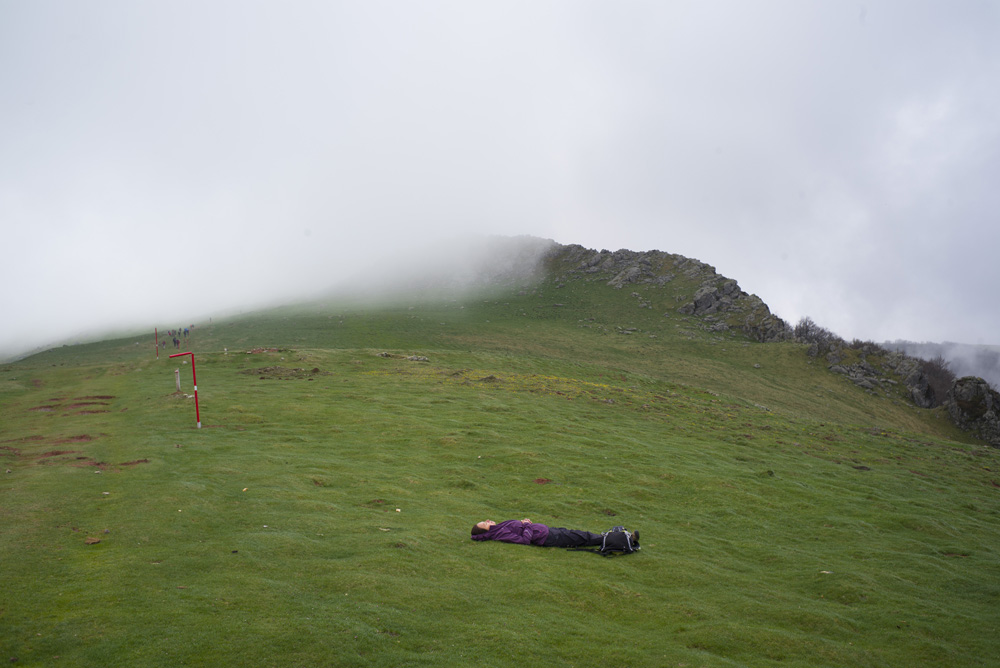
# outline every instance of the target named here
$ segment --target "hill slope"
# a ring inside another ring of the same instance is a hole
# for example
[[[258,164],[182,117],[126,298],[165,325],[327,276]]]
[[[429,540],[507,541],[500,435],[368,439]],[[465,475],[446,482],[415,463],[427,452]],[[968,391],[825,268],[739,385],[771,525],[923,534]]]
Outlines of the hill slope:
[[[477,293],[422,291],[391,302],[355,300],[283,308],[197,326],[187,344],[195,354],[203,429],[195,429],[190,372],[164,350],[156,360],[149,336],[55,349],[0,368],[0,457],[5,471],[0,548],[5,585],[0,596],[0,647],[22,665],[156,665],[588,665],[613,661],[627,665],[773,666],[994,665],[1000,656],[994,621],[1000,584],[997,452],[970,440],[937,410],[917,410],[899,385],[859,386],[807,355],[807,345],[761,341],[775,325],[764,305],[703,264],[666,254],[601,253],[561,246],[546,254],[540,273],[508,272]],[[603,530],[620,523],[643,532],[643,552],[611,561],[580,553],[468,541],[473,521],[527,516],[547,524]],[[175,368],[184,388],[175,393]]]

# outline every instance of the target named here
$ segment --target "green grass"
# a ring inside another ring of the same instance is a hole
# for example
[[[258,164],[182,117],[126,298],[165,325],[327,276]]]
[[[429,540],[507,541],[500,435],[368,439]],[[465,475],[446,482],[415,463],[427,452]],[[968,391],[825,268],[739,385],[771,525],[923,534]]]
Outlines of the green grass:
[[[735,333],[708,334],[696,319],[676,315],[676,290],[637,289],[654,309],[599,282],[571,281],[493,295],[373,306],[332,304],[279,309],[197,327],[189,344],[196,356],[203,429],[194,429],[194,401],[174,391],[174,369],[180,368],[184,392],[191,394],[190,367],[153,354],[149,335],[54,349],[0,369],[0,507],[0,659],[22,666],[439,666],[443,665],[814,666],[990,666],[1000,664],[1000,510],[996,450],[970,440],[938,412],[916,410],[896,394],[864,392],[790,344],[756,344]],[[619,523],[642,531],[643,550],[626,558],[469,541],[474,521],[525,517],[549,524],[601,531]]]

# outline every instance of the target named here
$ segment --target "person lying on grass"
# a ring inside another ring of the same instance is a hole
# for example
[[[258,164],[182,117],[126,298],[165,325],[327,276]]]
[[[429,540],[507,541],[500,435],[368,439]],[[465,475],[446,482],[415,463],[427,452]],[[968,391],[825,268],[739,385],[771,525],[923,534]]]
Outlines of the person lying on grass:
[[[471,531],[472,540],[481,541],[492,540],[527,545],[533,545],[547,547],[586,547],[602,545],[603,535],[586,531],[553,527],[533,522],[526,518],[521,520],[509,520],[498,523],[491,520],[482,521],[474,525]],[[638,531],[632,533],[633,541],[638,544]]]

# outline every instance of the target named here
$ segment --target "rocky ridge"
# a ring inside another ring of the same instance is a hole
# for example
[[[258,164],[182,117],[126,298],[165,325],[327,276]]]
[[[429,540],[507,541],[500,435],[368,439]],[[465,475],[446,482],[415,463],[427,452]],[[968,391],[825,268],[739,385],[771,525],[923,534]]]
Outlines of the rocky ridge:
[[[903,382],[913,403],[920,408],[932,408],[940,402],[923,368],[921,361],[898,352],[886,351],[873,344],[862,344],[857,347],[848,346],[843,340],[826,343],[826,359],[830,371],[843,375],[856,385],[872,392]],[[823,345],[813,342],[807,352],[812,357],[818,357]]]
[[[744,292],[736,281],[718,274],[714,267],[697,260],[656,250],[641,252],[626,250],[598,251],[577,245],[565,246],[552,243],[542,259],[565,280],[572,276],[605,281],[611,287],[622,289],[632,286],[662,286],[672,282],[679,282],[677,314],[696,317],[706,331],[718,332],[736,328],[758,342],[792,341],[808,345],[807,354],[813,358],[824,358],[830,371],[840,374],[868,392],[890,394],[901,383],[913,404],[926,410],[944,403],[955,424],[995,446],[1000,446],[1000,396],[979,378],[963,378],[956,381],[945,398],[941,389],[936,390],[928,374],[925,361],[898,351],[891,351],[871,342],[847,342],[809,321],[794,328],[772,312],[760,297]],[[633,292],[641,307],[651,307],[638,293]]]
[[[723,331],[736,327],[759,342],[789,340],[792,330],[782,319],[774,315],[759,297],[743,291],[736,281],[718,274],[714,267],[697,260],[656,250],[641,252],[627,250],[609,251],[597,251],[577,245],[563,246],[557,244],[550,249],[546,259],[557,262],[568,269],[565,273],[606,280],[608,285],[618,289],[641,285],[661,286],[676,280],[692,290],[676,309],[679,314],[701,317],[706,330]]]

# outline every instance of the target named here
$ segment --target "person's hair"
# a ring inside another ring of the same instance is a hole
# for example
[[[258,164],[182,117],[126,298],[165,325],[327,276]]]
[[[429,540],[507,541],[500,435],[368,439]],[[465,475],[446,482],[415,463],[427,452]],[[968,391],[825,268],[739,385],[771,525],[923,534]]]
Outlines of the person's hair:
[[[477,522],[477,525],[472,526],[471,535],[474,535],[473,536],[482,534],[487,532],[489,530],[479,527]]]

